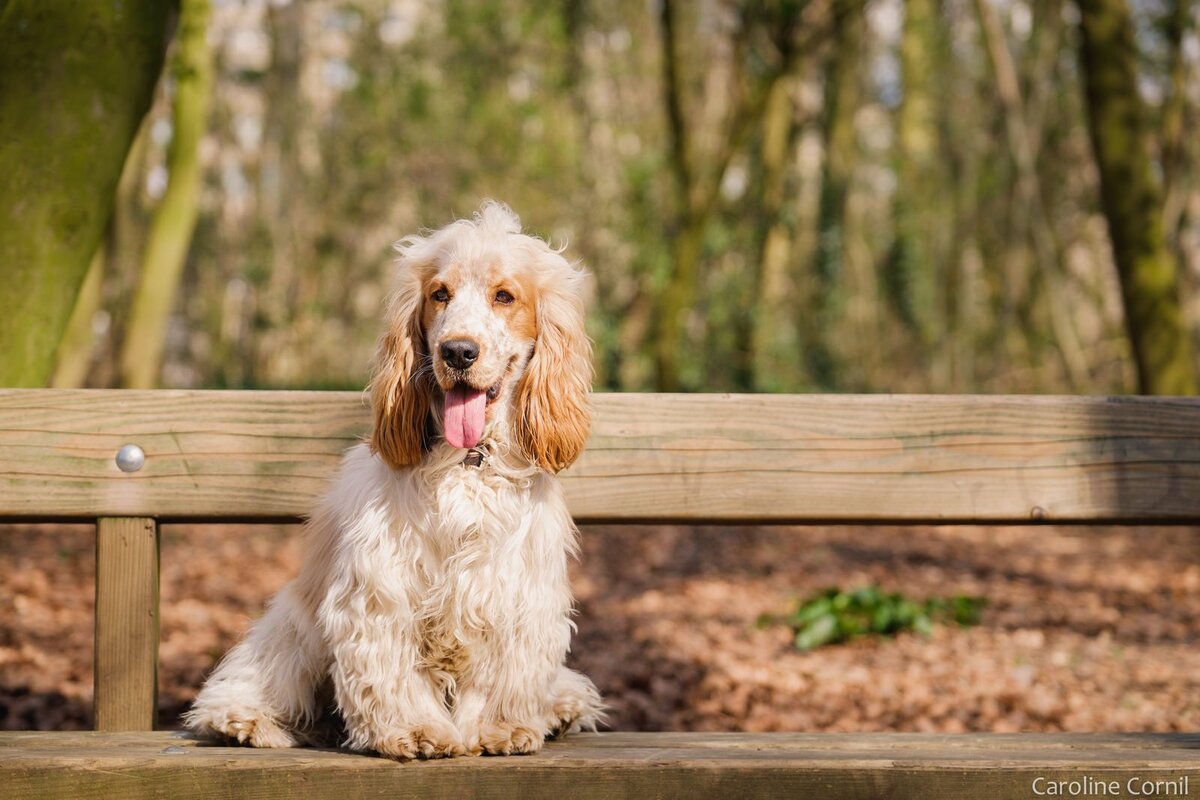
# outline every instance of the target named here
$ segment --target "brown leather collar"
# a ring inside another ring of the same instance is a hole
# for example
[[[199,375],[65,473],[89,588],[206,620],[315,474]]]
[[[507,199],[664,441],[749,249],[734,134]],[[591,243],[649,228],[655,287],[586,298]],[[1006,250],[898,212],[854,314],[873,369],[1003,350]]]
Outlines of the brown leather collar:
[[[478,448],[469,448],[462,463],[464,466],[481,467],[485,460],[486,454],[482,449]]]

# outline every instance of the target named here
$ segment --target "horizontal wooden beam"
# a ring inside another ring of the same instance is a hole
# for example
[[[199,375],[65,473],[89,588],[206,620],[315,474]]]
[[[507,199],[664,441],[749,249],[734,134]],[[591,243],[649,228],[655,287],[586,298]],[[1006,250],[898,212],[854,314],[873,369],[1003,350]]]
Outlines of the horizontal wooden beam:
[[[602,394],[595,397],[596,425],[586,454],[563,477],[574,514],[582,521],[779,522],[1002,522],[1183,521],[1200,519],[1200,399],[1019,396],[682,395]],[[306,514],[336,468],[340,453],[369,431],[369,414],[359,393],[231,391],[132,391],[0,390],[0,518],[92,519],[99,516],[134,516],[164,519],[292,520]],[[147,455],[144,468],[122,473],[113,457],[124,444],[138,444]]]
[[[307,512],[337,466],[339,455],[369,428],[368,414],[358,394],[317,392],[0,390],[0,516],[87,518],[110,516],[275,519],[297,518]],[[137,472],[123,472],[116,463],[116,452],[126,444],[138,445],[145,453],[145,465]]]
[[[744,734],[612,733],[579,735],[548,744],[542,754],[520,757],[459,759],[401,764],[379,758],[327,750],[254,750],[204,745],[172,734],[18,733],[0,733],[0,782],[8,799],[121,797],[131,800],[186,797],[192,800],[256,797],[348,798],[369,796],[457,800],[461,798],[581,799],[730,797],[735,798],[820,797],[834,799],[900,797],[934,800],[989,800],[1040,796],[1188,796],[1200,790],[1200,765],[1195,756],[1200,737],[1193,734],[1043,734],[981,735],[885,734]],[[1069,791],[1071,781],[1086,781],[1090,791]]]

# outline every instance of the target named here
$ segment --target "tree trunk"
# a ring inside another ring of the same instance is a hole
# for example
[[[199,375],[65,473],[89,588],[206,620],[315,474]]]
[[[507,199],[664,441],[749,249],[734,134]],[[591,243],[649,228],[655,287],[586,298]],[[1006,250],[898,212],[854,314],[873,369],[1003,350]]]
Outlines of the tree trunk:
[[[841,281],[846,240],[844,226],[850,179],[856,148],[854,118],[861,97],[859,69],[865,10],[863,0],[832,0],[833,18],[830,39],[835,43],[826,68],[824,122],[824,161],[818,217],[818,239],[816,248],[809,319],[805,323],[804,347],[809,379],[815,388],[827,390],[838,388],[837,356],[829,345],[839,310],[838,288]]]
[[[657,298],[654,350],[657,388],[661,391],[678,391],[681,387],[679,356],[687,341],[686,320],[698,294],[699,272],[707,226],[716,206],[722,179],[752,126],[760,123],[775,85],[794,68],[799,48],[794,40],[800,19],[800,6],[789,6],[768,14],[767,33],[776,48],[777,62],[749,81],[739,58],[750,32],[748,17],[735,35],[744,38],[733,46],[735,55],[730,67],[738,90],[723,131],[717,136],[713,152],[698,155],[683,103],[684,82],[679,33],[679,7],[671,0],[661,0],[659,27],[663,63],[663,96],[670,136],[669,160],[676,199],[671,247],[672,269],[666,285]]]
[[[1056,351],[1062,361],[1065,375],[1072,391],[1084,391],[1090,382],[1086,357],[1070,316],[1070,310],[1055,299],[1061,295],[1064,251],[1055,228],[1037,167],[1038,137],[1028,121],[1025,100],[1021,94],[1018,72],[1007,44],[1002,24],[989,0],[975,0],[985,48],[989,55],[998,96],[1004,109],[1006,139],[1016,172],[1016,190],[1021,212],[1020,226],[1027,230],[1036,256],[1037,268],[1025,281],[1029,288],[1028,319],[1032,320],[1032,300],[1049,289],[1048,315]]]
[[[302,359],[282,358],[281,350],[298,348],[302,327],[296,324],[297,310],[307,308],[319,292],[309,274],[322,263],[308,240],[320,227],[312,218],[322,216],[321,206],[311,207],[300,156],[300,141],[305,131],[306,101],[302,81],[305,39],[304,28],[306,12],[303,2],[270,7],[268,16],[271,39],[271,67],[265,79],[267,93],[258,195],[262,221],[269,236],[269,276],[265,286],[255,288],[255,313],[263,316],[267,325],[285,337],[253,337],[246,357],[254,361],[249,373],[276,385],[301,383],[305,378]],[[302,295],[302,286],[310,289]]]
[[[671,140],[669,158],[676,199],[676,231],[671,246],[672,272],[661,296],[656,317],[655,354],[657,388],[661,391],[678,391],[680,387],[679,366],[679,351],[683,343],[684,314],[689,310],[694,296],[695,275],[703,238],[703,221],[697,219],[691,202],[694,179],[691,170],[690,140],[684,116],[682,96],[682,58],[680,50],[678,9],[672,0],[661,0],[659,25],[662,53],[664,102]]]
[[[144,171],[150,124],[144,120],[127,154],[114,199],[114,209],[102,243],[90,265],[56,355],[56,363],[50,383],[53,388],[80,388],[90,383],[98,388],[111,384],[111,346],[102,348],[109,359],[96,359],[98,344],[93,328],[97,312],[103,307],[105,284],[111,281],[121,283],[118,266],[122,263],[129,239],[136,238],[130,214],[140,188],[139,183]]]
[[[151,223],[138,287],[134,299],[121,353],[122,385],[132,388],[151,388],[157,384],[162,363],[167,323],[173,307],[197,216],[201,175],[199,145],[205,131],[212,78],[212,56],[206,40],[209,11],[209,0],[183,0],[178,37],[172,68],[174,84],[172,137],[167,160],[169,182]]]
[[[50,385],[54,388],[79,388],[85,385],[91,365],[94,341],[93,332],[93,321],[102,301],[104,272],[109,248],[103,241],[91,260],[83,283],[78,293],[68,324],[60,341]]]
[[[1183,222],[1187,182],[1178,179],[1187,169],[1185,148],[1188,111],[1188,65],[1184,53],[1184,40],[1191,28],[1193,0],[1174,0],[1168,10],[1164,26],[1167,43],[1167,62],[1169,93],[1163,104],[1161,119],[1161,169],[1163,176],[1164,226],[1168,242],[1178,245],[1179,225]]]
[[[1194,394],[1197,387],[1196,373],[1178,294],[1176,261],[1164,242],[1160,192],[1152,171],[1145,136],[1145,113],[1137,86],[1137,54],[1130,11],[1124,0],[1078,0],[1081,13],[1081,61],[1088,111],[1088,124],[1100,177],[1101,200],[1121,286],[1126,326],[1135,356],[1140,392],[1151,394]]]
[[[937,223],[930,220],[939,216],[940,180],[938,165],[942,157],[932,83],[935,68],[937,9],[935,0],[906,0],[900,47],[900,59],[903,93],[896,117],[897,172],[899,183],[894,202],[895,238],[884,282],[888,297],[901,321],[917,334],[923,352],[944,342],[943,319],[937,296],[939,263],[934,251]]]
[[[0,317],[0,386],[38,386],[46,384],[54,367],[55,354],[91,260],[99,246],[113,208],[115,190],[127,152],[151,101],[168,42],[172,4],[155,0],[109,0],[84,4],[51,0],[7,0],[0,15],[0,176],[0,207],[6,211],[0,219],[0,304],[7,310]]]
[[[756,222],[757,269],[751,282],[748,303],[739,323],[745,330],[739,332],[745,375],[745,388],[754,391],[779,391],[790,383],[791,362],[794,358],[794,340],[788,348],[792,324],[786,317],[791,316],[787,304],[795,299],[789,293],[787,271],[791,260],[792,228],[790,222],[796,187],[789,179],[799,127],[796,123],[791,81],[782,79],[773,87],[763,118],[759,156],[758,218]]]

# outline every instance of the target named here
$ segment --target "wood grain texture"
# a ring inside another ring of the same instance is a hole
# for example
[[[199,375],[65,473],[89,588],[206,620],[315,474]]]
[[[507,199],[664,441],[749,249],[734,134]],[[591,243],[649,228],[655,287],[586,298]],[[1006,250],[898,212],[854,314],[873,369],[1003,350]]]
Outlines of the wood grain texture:
[[[1200,520],[1200,399],[1019,396],[685,395],[597,394],[595,431],[583,459],[562,475],[573,511],[582,522],[655,521],[797,522],[822,521],[1138,522]],[[161,519],[296,519],[307,512],[337,466],[340,453],[367,433],[370,418],[359,393],[274,392],[9,390],[0,392],[0,517],[93,518],[97,516],[149,516]],[[137,473],[120,473],[113,460],[117,448],[130,441],[145,448],[148,463]]]
[[[97,524],[94,680],[95,728],[100,731],[153,731],[156,716],[159,621],[159,547],[156,521],[146,518],[101,518]]]
[[[326,750],[257,750],[212,746],[169,733],[112,734],[42,733],[0,733],[0,783],[11,800],[56,797],[188,798],[194,800],[241,797],[351,798],[365,796],[459,800],[464,797],[533,800],[541,798],[753,798],[778,797],[972,799],[1030,798],[1034,780],[1118,780],[1124,797],[1128,780],[1177,780],[1187,776],[1189,793],[1200,790],[1200,736],[1189,734],[1039,734],[989,735],[861,734],[741,734],[615,733],[576,735],[548,745],[540,755],[521,757],[460,759],[402,764],[373,757]]]

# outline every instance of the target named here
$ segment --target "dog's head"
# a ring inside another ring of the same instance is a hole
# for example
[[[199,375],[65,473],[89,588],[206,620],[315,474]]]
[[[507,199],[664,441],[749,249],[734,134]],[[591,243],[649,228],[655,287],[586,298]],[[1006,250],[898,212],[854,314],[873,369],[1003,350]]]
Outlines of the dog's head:
[[[585,333],[582,295],[585,273],[540,239],[522,233],[519,219],[504,205],[487,200],[471,220],[460,220],[430,234],[405,237],[397,245],[399,270],[370,386],[375,422],[371,446],[391,467],[413,466],[439,437],[455,448],[469,448],[488,438],[518,446],[537,465],[554,473],[573,463],[585,444],[590,426],[591,345]]]

